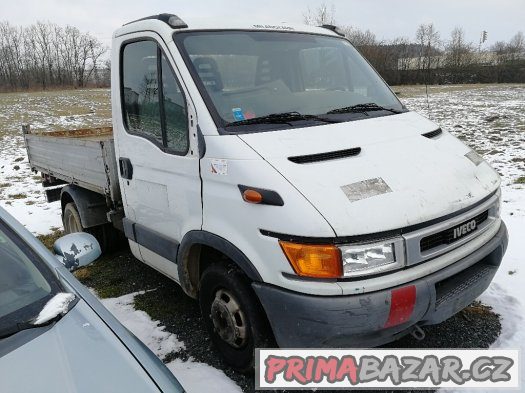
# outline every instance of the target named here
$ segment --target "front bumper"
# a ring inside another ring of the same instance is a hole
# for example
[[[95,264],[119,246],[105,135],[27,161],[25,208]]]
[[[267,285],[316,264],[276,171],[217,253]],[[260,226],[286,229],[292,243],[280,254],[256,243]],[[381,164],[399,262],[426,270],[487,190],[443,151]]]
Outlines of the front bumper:
[[[313,296],[290,291],[258,282],[252,284],[266,312],[277,342],[280,347],[375,347],[392,341],[408,333],[415,324],[426,325],[439,323],[447,319],[470,304],[474,300],[489,286],[500,264],[507,247],[508,237],[506,225],[502,222],[498,233],[488,242],[472,254],[435,273],[397,287],[360,295],[336,296]],[[404,323],[388,327],[389,316],[391,316],[392,291],[414,285],[416,296],[412,311]]]

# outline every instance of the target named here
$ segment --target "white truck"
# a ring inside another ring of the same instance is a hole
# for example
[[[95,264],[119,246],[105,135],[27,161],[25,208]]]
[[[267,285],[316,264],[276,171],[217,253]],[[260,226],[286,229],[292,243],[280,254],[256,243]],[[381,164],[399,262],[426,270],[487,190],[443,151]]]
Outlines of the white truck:
[[[487,288],[501,262],[507,243],[507,230],[500,217],[500,180],[498,174],[473,150],[423,116],[407,110],[376,72],[333,26],[251,25],[221,25],[221,21],[186,23],[173,14],[160,14],[126,24],[114,33],[112,55],[112,128],[64,132],[34,133],[26,126],[24,136],[32,169],[42,172],[49,200],[61,200],[65,232],[90,231],[108,248],[118,227],[125,233],[134,256],[179,283],[188,295],[198,300],[204,320],[215,346],[228,363],[241,371],[253,368],[254,348],[278,344],[282,347],[375,347],[410,333],[422,339],[422,326],[441,322],[468,305]]]

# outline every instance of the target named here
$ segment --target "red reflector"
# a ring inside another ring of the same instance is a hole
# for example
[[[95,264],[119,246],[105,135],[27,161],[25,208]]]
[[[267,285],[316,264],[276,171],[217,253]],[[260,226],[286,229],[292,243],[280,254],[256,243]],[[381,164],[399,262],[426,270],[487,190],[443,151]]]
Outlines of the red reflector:
[[[388,319],[384,326],[386,328],[401,324],[409,320],[414,308],[416,297],[416,287],[412,285],[402,288],[396,289],[391,292],[391,298],[390,311]]]

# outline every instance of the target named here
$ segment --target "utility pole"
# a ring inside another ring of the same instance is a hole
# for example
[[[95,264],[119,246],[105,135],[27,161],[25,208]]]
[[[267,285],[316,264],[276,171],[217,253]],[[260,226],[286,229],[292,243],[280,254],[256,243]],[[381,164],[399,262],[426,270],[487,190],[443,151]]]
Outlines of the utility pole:
[[[480,38],[478,51],[481,52],[481,45],[486,42],[488,33],[487,31],[483,30]]]

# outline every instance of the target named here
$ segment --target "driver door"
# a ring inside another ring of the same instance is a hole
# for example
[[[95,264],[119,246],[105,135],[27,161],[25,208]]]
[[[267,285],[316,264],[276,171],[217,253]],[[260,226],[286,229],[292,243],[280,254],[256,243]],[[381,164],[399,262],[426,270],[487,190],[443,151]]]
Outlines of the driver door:
[[[116,135],[116,150],[120,173],[120,181],[126,218],[124,227],[135,255],[156,269],[178,281],[176,258],[178,246],[184,234],[189,230],[202,228],[201,184],[196,134],[195,109],[191,104],[168,48],[156,33],[142,32],[125,37],[120,46],[120,108],[114,108],[114,131]]]

